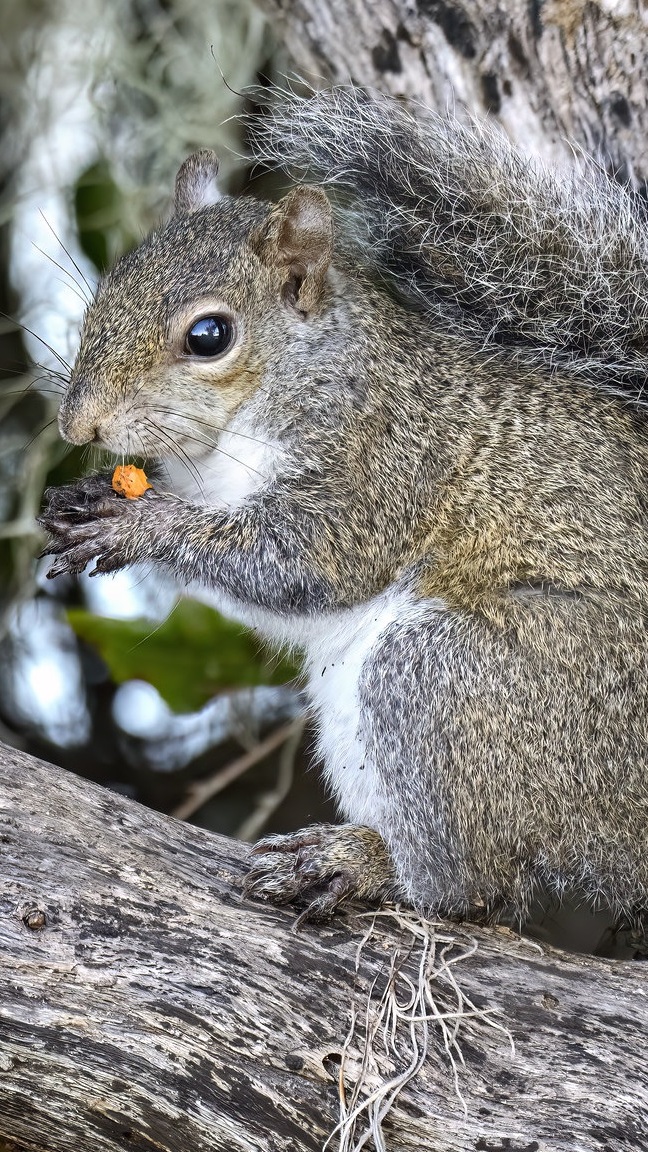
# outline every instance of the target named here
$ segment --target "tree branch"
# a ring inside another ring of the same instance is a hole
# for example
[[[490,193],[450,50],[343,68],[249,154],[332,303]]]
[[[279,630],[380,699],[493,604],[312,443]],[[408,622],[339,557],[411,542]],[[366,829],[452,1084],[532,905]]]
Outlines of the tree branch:
[[[424,925],[411,915],[351,916],[293,934],[294,913],[240,900],[245,847],[158,814],[15,750],[0,746],[0,1140],[21,1152],[109,1152],[119,1149],[196,1152],[301,1152],[319,1149],[347,1111],[342,1147],[351,1152],[373,1117],[389,1149],[619,1152],[644,1147],[648,1107],[645,1037],[648,1026],[648,967],[545,952],[506,931]],[[412,1023],[408,999],[425,1019]]]
[[[321,0],[256,0],[270,16],[279,41],[287,53],[284,68],[296,71],[312,84],[355,82],[440,111],[463,107],[476,116],[494,115],[525,154],[542,157],[546,162],[573,162],[570,142],[581,146],[622,177],[644,188],[648,175],[648,90],[641,64],[648,54],[648,25],[642,0],[627,0],[622,4],[587,3],[583,0],[500,0],[417,0],[416,4],[398,0],[340,0],[322,5]]]

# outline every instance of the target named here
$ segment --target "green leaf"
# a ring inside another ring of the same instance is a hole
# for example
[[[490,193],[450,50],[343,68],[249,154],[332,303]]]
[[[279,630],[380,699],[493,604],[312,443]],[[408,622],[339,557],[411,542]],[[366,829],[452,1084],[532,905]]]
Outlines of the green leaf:
[[[76,634],[99,652],[116,684],[137,678],[153,684],[172,709],[177,712],[195,711],[219,692],[230,689],[283,683],[297,675],[296,665],[286,659],[273,656],[242,626],[225,619],[214,610],[192,600],[181,600],[164,623],[158,626],[145,619],[126,620],[100,617],[78,608],[68,610],[67,617]]]
[[[74,206],[80,246],[101,273],[105,272],[114,262],[117,256],[134,246],[138,241],[136,236],[130,235],[124,226],[125,214],[122,193],[113,176],[108,162],[102,159],[85,170],[78,179],[74,189]]]

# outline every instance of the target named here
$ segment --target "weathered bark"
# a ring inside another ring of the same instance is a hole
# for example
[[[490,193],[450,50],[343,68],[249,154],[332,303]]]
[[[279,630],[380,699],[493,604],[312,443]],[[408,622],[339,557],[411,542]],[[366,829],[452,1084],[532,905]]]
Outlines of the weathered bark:
[[[0,1143],[37,1152],[106,1152],[124,1148],[180,1152],[319,1150],[339,1119],[338,1071],[343,1060],[347,1100],[362,1065],[362,1028],[343,1051],[353,1010],[360,1024],[374,1021],[396,951],[416,982],[420,956],[409,930],[381,920],[356,961],[358,946],[372,920],[355,916],[293,934],[294,913],[240,901],[244,847],[157,814],[23,754],[0,746]],[[648,1148],[648,1078],[644,1053],[648,1019],[648,965],[615,963],[541,950],[507,932],[451,928],[436,929],[437,956],[428,983],[447,1029],[454,1026],[459,993],[465,997],[456,1037],[466,1063],[453,1078],[440,1023],[429,1021],[429,1052],[419,1073],[406,1087],[383,1125],[387,1149],[500,1152],[616,1152]],[[365,1080],[372,1091],[403,1067],[378,1036]],[[411,1029],[401,1020],[396,1041],[405,1049]],[[477,951],[461,957],[473,935]],[[513,1054],[505,1032],[508,1027],[516,1043]],[[467,1101],[465,1115],[456,1088]]]
[[[579,144],[623,177],[630,177],[643,186],[648,178],[648,96],[644,65],[648,52],[648,14],[642,0],[391,0],[260,0],[289,56],[289,64],[316,86],[328,81],[366,85],[441,110],[461,105],[475,115],[494,114],[524,151],[551,161],[571,159],[569,140]]]

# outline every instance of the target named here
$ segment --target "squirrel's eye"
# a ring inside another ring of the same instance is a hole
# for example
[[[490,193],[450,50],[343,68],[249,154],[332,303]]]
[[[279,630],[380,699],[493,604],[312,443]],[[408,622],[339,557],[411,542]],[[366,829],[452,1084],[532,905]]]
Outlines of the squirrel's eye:
[[[232,323],[226,316],[216,315],[203,317],[194,323],[187,333],[185,340],[185,350],[192,355],[206,357],[213,357],[225,351],[231,342],[232,338]]]

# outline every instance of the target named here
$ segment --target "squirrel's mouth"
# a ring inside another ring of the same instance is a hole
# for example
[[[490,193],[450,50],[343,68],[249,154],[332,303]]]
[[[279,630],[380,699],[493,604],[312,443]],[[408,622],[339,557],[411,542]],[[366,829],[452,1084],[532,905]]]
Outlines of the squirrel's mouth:
[[[199,438],[173,427],[173,423],[162,413],[152,411],[134,413],[127,409],[102,413],[78,411],[73,405],[67,405],[64,400],[59,413],[59,429],[63,438],[70,443],[78,446],[91,444],[122,457],[135,456],[152,460],[176,457],[196,461],[203,459],[214,450],[215,445],[202,443]]]

